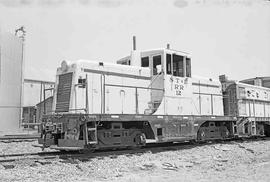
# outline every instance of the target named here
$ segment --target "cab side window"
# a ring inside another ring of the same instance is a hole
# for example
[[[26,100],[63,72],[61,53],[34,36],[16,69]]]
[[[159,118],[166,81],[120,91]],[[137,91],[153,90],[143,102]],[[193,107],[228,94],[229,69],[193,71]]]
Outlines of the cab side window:
[[[171,61],[172,63],[171,56],[172,58],[171,54],[166,54],[166,66],[167,74],[172,74],[172,69],[171,71],[172,65]]]
[[[184,76],[184,58],[183,56],[175,55],[174,53],[173,58],[173,76],[185,77]]]
[[[160,73],[161,71],[161,55],[156,55],[158,56],[153,56],[153,75],[156,75]]]
[[[191,62],[190,58],[186,57],[186,77],[191,77]]]
[[[141,67],[149,67],[149,57],[142,57],[141,60]]]
[[[118,63],[119,64],[126,65],[130,65],[130,60],[124,60]]]

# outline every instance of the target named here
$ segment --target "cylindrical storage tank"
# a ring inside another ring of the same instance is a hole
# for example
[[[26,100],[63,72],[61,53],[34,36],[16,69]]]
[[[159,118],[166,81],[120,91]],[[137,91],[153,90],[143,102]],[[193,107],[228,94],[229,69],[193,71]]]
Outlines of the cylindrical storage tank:
[[[22,98],[23,71],[23,43],[21,39],[14,35],[10,33],[6,33],[0,32],[0,135],[4,135],[8,133],[14,133],[18,131],[20,127],[21,114]]]

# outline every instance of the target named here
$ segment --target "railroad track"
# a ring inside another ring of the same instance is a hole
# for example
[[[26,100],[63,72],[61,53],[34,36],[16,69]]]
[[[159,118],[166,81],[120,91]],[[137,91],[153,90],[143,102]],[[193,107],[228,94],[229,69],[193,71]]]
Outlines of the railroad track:
[[[105,157],[116,158],[120,155],[125,155],[129,156],[136,155],[141,155],[147,152],[157,153],[157,152],[177,150],[187,150],[191,148],[202,146],[211,145],[220,143],[221,144],[233,144],[231,142],[238,143],[240,147],[242,142],[250,142],[264,140],[270,140],[270,137],[265,137],[263,138],[244,138],[246,139],[241,138],[232,140],[218,141],[212,141],[201,143],[186,142],[182,143],[167,143],[155,144],[148,145],[142,148],[132,149],[105,150],[99,150],[92,152],[87,153],[87,151],[84,153],[74,152],[63,152],[57,151],[49,152],[27,153],[10,154],[4,155],[0,155],[0,163],[11,163],[16,161],[31,160],[37,161],[44,160],[50,160],[55,159],[68,160],[72,161],[73,160],[87,161],[96,158],[101,158]]]
[[[38,134],[34,134],[36,135],[10,135],[0,136],[0,142],[5,143],[20,142],[29,142],[36,141],[39,137],[40,139],[40,135]]]
[[[13,162],[21,160],[25,160],[32,159],[30,160],[46,159],[50,159],[56,158],[59,153],[60,155],[60,152],[56,151],[58,152],[46,152],[30,153],[22,153],[14,154],[0,155],[0,163],[11,162]]]

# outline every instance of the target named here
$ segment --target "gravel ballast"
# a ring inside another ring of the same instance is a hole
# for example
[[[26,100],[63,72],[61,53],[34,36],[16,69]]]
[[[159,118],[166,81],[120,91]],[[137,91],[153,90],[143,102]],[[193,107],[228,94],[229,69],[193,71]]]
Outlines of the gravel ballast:
[[[151,149],[133,154],[124,153],[120,155],[97,156],[85,161],[70,158],[66,159],[57,158],[44,161],[32,160],[20,160],[10,163],[0,163],[0,181],[141,181],[221,181],[270,181],[270,141],[264,140],[257,140],[259,141],[230,142],[211,144],[206,145],[180,146],[169,149],[159,149],[151,150]],[[42,150],[31,146],[37,142],[22,142],[4,143],[0,142],[0,155],[8,154],[21,153],[39,152]]]

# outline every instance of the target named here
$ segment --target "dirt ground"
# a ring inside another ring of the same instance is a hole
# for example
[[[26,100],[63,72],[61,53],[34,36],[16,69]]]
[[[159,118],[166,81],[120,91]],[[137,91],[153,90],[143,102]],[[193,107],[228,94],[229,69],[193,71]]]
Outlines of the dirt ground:
[[[48,163],[42,163],[32,160],[24,160],[13,162],[14,168],[8,169],[4,168],[5,163],[0,164],[0,181],[81,181],[113,181],[134,182],[138,181],[142,182],[147,181],[169,181],[174,182],[185,181],[217,181],[221,182],[236,181],[270,181],[270,140],[259,140],[261,141],[228,142],[199,145],[184,145],[167,148],[150,149],[143,152],[139,152],[135,154],[124,153],[120,155],[114,155],[112,154],[104,156],[94,157],[86,161],[81,161],[77,159],[54,159],[48,160]],[[35,142],[3,143],[0,142],[0,154],[23,153],[40,151],[40,149],[32,147]]]

